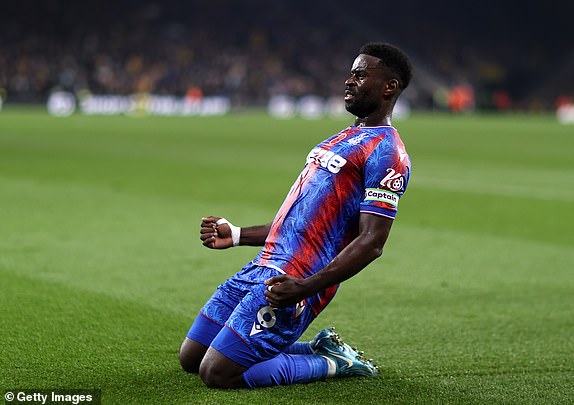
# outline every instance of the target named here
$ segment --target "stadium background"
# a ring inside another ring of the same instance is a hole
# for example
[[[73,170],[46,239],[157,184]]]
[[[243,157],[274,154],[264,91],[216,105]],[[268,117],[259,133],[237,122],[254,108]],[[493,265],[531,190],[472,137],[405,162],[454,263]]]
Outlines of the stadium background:
[[[279,2],[247,1],[82,2],[62,1],[4,1],[0,6],[0,91],[3,101],[0,117],[0,391],[79,388],[100,390],[103,403],[276,403],[537,404],[572,403],[574,391],[574,249],[574,130],[556,119],[556,104],[570,105],[573,94],[572,2],[374,2],[367,4],[323,0]],[[414,172],[383,257],[348,282],[303,337],[310,339],[319,328],[335,326],[344,339],[361,348],[382,367],[379,378],[342,380],[251,391],[207,390],[199,378],[182,372],[177,361],[178,345],[197,311],[219,283],[258,253],[248,247],[215,252],[202,247],[197,236],[200,216],[220,213],[240,226],[270,221],[313,146],[350,123],[349,115],[270,117],[266,109],[277,94],[299,101],[310,95],[325,100],[342,97],[343,83],[359,45],[373,39],[393,42],[407,50],[415,62],[415,81],[403,98],[413,110],[394,121],[413,160]],[[230,110],[221,116],[164,117],[166,110],[84,114],[77,112],[63,119],[46,114],[46,104],[54,92],[69,94],[81,104],[92,95],[114,95],[145,101],[150,94],[187,100],[194,116],[196,101],[215,97],[228,98]]]
[[[328,97],[341,95],[342,81],[349,69],[349,58],[363,42],[375,39],[393,42],[407,50],[413,58],[417,74],[411,87],[404,96],[415,108],[444,108],[448,106],[447,94],[458,86],[469,86],[478,109],[517,109],[523,111],[553,111],[560,98],[572,98],[574,91],[574,31],[570,19],[574,11],[571,1],[559,1],[542,3],[509,1],[463,3],[451,0],[439,2],[374,2],[360,5],[328,0],[280,2],[210,0],[149,2],[125,1],[80,2],[58,0],[54,1],[3,2],[0,32],[0,85],[7,102],[45,102],[50,92],[60,88],[78,94],[88,91],[95,94],[121,94],[146,93],[183,95],[193,89],[207,95],[225,95],[231,98],[233,107],[266,105],[271,95],[284,94],[297,97],[307,94]]]

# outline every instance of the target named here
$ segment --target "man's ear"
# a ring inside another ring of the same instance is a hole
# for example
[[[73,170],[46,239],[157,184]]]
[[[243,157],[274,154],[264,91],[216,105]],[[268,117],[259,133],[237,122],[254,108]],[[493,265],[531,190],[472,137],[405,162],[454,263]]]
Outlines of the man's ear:
[[[397,93],[399,90],[399,83],[397,79],[393,78],[388,81],[385,86],[384,93],[387,96],[393,95]]]

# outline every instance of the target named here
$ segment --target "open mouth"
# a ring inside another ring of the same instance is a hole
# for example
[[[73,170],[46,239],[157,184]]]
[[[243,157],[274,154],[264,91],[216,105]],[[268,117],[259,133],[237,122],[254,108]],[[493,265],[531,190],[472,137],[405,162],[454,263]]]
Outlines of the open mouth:
[[[354,98],[354,94],[351,91],[347,90],[345,92],[344,100],[350,100]]]

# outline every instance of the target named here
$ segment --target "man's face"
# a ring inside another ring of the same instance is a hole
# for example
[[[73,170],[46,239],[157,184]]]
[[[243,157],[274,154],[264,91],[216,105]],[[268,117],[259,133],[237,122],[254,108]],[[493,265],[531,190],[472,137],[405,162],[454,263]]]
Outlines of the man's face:
[[[345,83],[345,108],[352,114],[360,118],[364,118],[379,108],[383,98],[382,92],[383,92],[386,68],[378,64],[379,58],[361,53],[355,60],[351,69],[351,74]]]

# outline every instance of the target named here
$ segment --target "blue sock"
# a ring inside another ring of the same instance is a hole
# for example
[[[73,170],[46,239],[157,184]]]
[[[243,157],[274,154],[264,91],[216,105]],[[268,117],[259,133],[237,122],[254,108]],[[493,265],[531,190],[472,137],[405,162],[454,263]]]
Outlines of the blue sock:
[[[309,342],[295,342],[284,351],[284,353],[291,354],[314,354],[313,350],[312,350]]]
[[[250,388],[262,387],[278,385],[287,385],[310,382],[326,378],[328,370],[328,364],[326,359],[318,355],[312,355],[290,354],[281,353],[275,358],[255,364],[242,374],[245,381]]]

